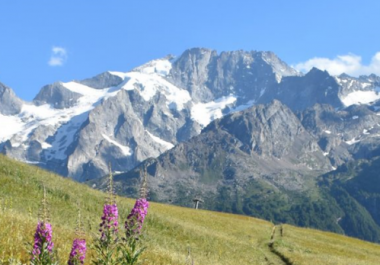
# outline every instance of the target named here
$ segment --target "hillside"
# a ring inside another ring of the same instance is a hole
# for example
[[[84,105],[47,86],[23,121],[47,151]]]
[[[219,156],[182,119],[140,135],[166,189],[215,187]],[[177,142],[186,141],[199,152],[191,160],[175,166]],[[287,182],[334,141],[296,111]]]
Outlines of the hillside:
[[[321,188],[326,190],[335,200],[344,213],[339,219],[340,226],[345,230],[347,235],[363,238],[367,240],[376,241],[380,238],[380,231],[378,228],[380,225],[380,206],[379,202],[380,196],[380,178],[379,174],[380,170],[380,157],[378,156],[368,160],[360,160],[347,163],[341,166],[335,171],[328,173],[320,177],[320,184]]]
[[[302,229],[287,225],[277,227],[272,244],[270,244],[273,227],[272,223],[250,217],[170,206],[155,203],[151,203],[145,227],[145,235],[144,242],[147,246],[143,264],[191,264],[192,258],[195,264],[358,264],[378,264],[380,253],[380,246],[378,245],[339,235],[308,229]],[[38,206],[42,196],[43,185],[46,187],[51,211],[51,221],[54,233],[53,237],[62,265],[66,261],[74,234],[78,202],[80,203],[85,225],[86,237],[90,242],[92,236],[96,236],[105,195],[86,186],[44,171],[39,168],[26,165],[0,155],[0,264],[6,264],[9,257],[26,261],[27,257],[24,243],[32,240],[37,220]],[[118,197],[117,202],[121,216],[120,221],[125,218],[133,203],[131,199]],[[91,250],[87,259],[87,265],[91,258]]]
[[[355,159],[368,159],[379,154],[380,115],[366,106],[353,106],[336,112],[331,106],[318,104],[297,115],[279,101],[275,100],[268,104],[253,106],[243,111],[231,114],[211,122],[199,135],[179,144],[156,158],[148,159],[129,172],[115,175],[116,191],[119,195],[131,197],[135,196],[141,181],[140,172],[146,168],[150,186],[150,197],[152,201],[183,206],[190,206],[194,196],[201,196],[204,200],[203,208],[207,209],[246,215],[269,220],[275,223],[283,223],[341,233],[375,242],[380,242],[380,215],[371,213],[372,206],[364,208],[359,198],[349,198],[353,205],[349,207],[345,204],[347,196],[336,192],[334,187],[319,186],[319,176],[335,171],[337,167]],[[104,191],[107,186],[106,178],[99,178],[86,182],[91,186]],[[351,194],[366,177],[362,173],[357,180],[346,193]],[[367,183],[376,183],[375,177]],[[355,139],[356,144],[346,139]],[[378,196],[379,192],[374,191],[374,196]],[[345,222],[354,218],[355,222]],[[376,205],[376,201],[370,205]]]

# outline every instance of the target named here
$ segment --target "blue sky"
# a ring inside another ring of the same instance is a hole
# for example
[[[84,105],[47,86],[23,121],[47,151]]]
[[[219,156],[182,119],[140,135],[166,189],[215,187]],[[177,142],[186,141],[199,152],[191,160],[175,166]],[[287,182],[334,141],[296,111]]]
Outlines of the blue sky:
[[[123,1],[119,0],[97,1],[86,1],[70,0],[60,1],[42,0],[28,1],[14,0],[10,1],[0,0],[0,81],[14,89],[17,95],[25,100],[31,100],[42,86],[57,81],[67,81],[87,78],[108,70],[119,71],[127,71],[150,60],[162,57],[168,54],[180,55],[184,50],[193,47],[203,47],[215,49],[220,52],[240,49],[274,51],[282,60],[304,71],[313,66],[327,69],[337,75],[341,70],[356,75],[374,72],[380,75],[380,47],[379,20],[380,1],[376,0],[355,1],[351,0],[320,0],[316,1],[276,0],[219,0]]]

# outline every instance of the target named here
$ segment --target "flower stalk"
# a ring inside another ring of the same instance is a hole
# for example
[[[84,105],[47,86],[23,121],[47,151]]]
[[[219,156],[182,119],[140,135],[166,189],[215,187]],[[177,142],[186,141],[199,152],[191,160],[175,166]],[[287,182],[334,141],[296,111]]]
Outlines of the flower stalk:
[[[78,217],[76,231],[77,238],[75,239],[74,239],[71,251],[69,256],[68,265],[80,265],[84,264],[84,261],[86,256],[86,252],[87,248],[85,239],[83,239],[84,235],[82,228],[81,215],[80,209],[78,204]]]
[[[55,261],[55,256],[53,250],[54,244],[52,241],[52,227],[50,223],[47,197],[46,193],[46,189],[44,186],[44,193],[41,205],[42,216],[38,222],[34,238],[33,248],[31,252],[31,265],[38,265],[55,264],[54,259]]]
[[[137,264],[139,258],[145,249],[145,247],[140,247],[140,240],[141,232],[146,215],[148,210],[149,204],[146,198],[147,194],[147,187],[146,170],[145,168],[143,178],[140,190],[140,198],[136,200],[135,204],[131,212],[128,216],[124,226],[125,230],[125,236],[121,241],[118,249],[121,255],[119,260],[119,264],[124,265],[132,265]]]
[[[118,210],[114,193],[113,184],[113,177],[111,167],[109,164],[109,174],[108,195],[105,203],[103,207],[103,213],[101,218],[101,222],[99,226],[100,238],[99,237],[94,245],[94,248],[97,253],[97,257],[91,263],[98,265],[103,264],[113,265],[111,264],[117,264],[118,255],[117,251],[118,235]]]

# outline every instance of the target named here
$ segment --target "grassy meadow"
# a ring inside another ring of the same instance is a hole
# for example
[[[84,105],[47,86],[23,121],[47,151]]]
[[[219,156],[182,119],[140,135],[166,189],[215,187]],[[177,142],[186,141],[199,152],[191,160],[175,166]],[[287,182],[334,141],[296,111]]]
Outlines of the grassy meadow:
[[[366,242],[340,235],[284,225],[282,235],[278,226],[273,234],[274,225],[270,222],[250,217],[151,203],[144,228],[143,242],[147,248],[142,257],[142,264],[160,265],[183,264],[215,265],[276,264],[380,264],[380,245]],[[60,264],[66,264],[74,237],[79,203],[87,241],[90,246],[92,239],[99,236],[98,228],[106,195],[76,182],[54,175],[39,168],[17,162],[0,155],[0,264],[14,264],[27,263],[29,258],[27,242],[32,243],[38,215],[40,202],[43,196],[43,187],[45,186],[50,207],[50,217],[53,228],[53,240],[58,253]],[[119,212],[119,220],[122,225],[134,203],[133,199],[117,197]],[[91,264],[92,251],[90,247],[87,253],[86,264]]]

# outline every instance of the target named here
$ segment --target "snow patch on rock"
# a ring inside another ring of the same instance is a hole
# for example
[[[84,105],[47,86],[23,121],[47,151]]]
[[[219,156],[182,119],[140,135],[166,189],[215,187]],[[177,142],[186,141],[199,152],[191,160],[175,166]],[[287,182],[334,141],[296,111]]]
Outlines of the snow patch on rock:
[[[355,91],[350,93],[346,96],[342,98],[341,99],[342,103],[347,107],[347,106],[363,104],[368,104],[377,100],[380,99],[380,93],[377,91],[370,90],[372,91]]]
[[[195,121],[197,122],[204,127],[206,126],[212,121],[219,118],[223,117],[222,109],[223,110],[229,105],[233,104],[237,99],[235,96],[231,95],[228,96],[219,98],[217,100],[206,103],[200,103],[194,104],[191,110],[191,118]]]
[[[360,140],[355,138],[355,137],[350,140],[348,141],[345,141],[348,145],[352,145],[357,143],[361,141]]]
[[[103,138],[109,142],[110,143],[118,147],[125,156],[129,156],[133,154],[132,153],[131,149],[127,146],[121,144],[114,140],[113,140],[108,136],[104,134],[102,134]]]
[[[125,75],[129,78],[122,88],[126,90],[137,90],[146,101],[151,100],[157,93],[161,93],[166,97],[167,101],[166,105],[170,108],[175,108],[179,111],[183,109],[185,104],[190,101],[191,101],[191,97],[188,91],[177,87],[169,82],[161,76],[154,74],[152,75],[144,73],[138,72],[130,72]]]
[[[153,134],[146,130],[145,130],[148,135],[156,142],[161,145],[165,147],[165,150],[168,150],[174,147],[174,145],[172,143],[165,141],[158,137],[153,135]]]

